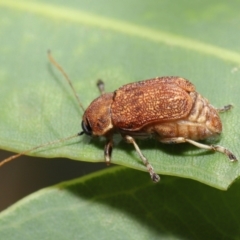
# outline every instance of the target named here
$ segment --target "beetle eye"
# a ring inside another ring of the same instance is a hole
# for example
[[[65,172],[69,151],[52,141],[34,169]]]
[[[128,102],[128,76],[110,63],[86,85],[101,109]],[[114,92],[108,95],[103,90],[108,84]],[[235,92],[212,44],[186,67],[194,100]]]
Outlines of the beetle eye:
[[[84,121],[83,120],[81,126],[82,124],[82,128],[85,134],[88,135],[92,135],[92,129],[89,124],[88,119],[86,125]]]

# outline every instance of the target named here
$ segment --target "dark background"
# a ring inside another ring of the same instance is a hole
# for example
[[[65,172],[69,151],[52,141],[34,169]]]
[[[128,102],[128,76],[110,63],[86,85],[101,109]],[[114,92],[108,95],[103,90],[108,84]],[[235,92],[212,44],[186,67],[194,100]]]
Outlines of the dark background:
[[[0,211],[6,208],[25,196],[42,188],[56,184],[60,182],[68,180],[82,176],[97,170],[106,168],[107,166],[104,162],[100,163],[90,163],[82,162],[61,158],[55,158],[51,159],[23,156],[10,162],[6,164],[0,168]],[[10,152],[4,151],[0,151],[0,161],[14,154]]]

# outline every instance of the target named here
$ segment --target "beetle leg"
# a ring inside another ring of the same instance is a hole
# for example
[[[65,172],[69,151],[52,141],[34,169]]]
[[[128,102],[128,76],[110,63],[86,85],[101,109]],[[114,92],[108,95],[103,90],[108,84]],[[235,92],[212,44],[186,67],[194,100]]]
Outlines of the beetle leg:
[[[217,108],[216,110],[221,113],[224,112],[225,112],[233,108],[233,105],[229,104],[229,105],[224,106],[221,108]]]
[[[215,151],[220,152],[228,156],[229,160],[233,162],[233,161],[237,161],[237,159],[234,154],[224,147],[217,145],[208,145],[204,144],[188,139],[181,137],[177,137],[179,138],[171,138],[161,139],[160,141],[163,143],[168,143],[172,144],[177,143],[182,143],[187,142],[197,147],[204,149],[211,150]]]
[[[100,79],[97,81],[97,86],[99,90],[101,95],[103,95],[105,92],[104,82]]]
[[[134,138],[130,137],[132,136],[127,135],[123,137],[125,138],[125,140],[129,143],[133,144],[135,148],[135,149],[139,155],[141,159],[146,167],[150,175],[152,180],[154,181],[152,182],[158,182],[160,179],[159,175],[155,173],[155,172],[152,166],[147,159],[142,153],[134,139]]]
[[[113,142],[111,138],[106,144],[104,150],[104,156],[106,164],[109,165],[111,160],[112,149],[113,147]]]

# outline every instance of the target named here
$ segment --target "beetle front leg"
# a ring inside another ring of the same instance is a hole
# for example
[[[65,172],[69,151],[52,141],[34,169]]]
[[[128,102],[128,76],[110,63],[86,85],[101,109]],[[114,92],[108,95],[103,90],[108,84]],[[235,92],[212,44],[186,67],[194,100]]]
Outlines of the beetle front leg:
[[[111,160],[112,149],[113,147],[113,142],[111,138],[106,144],[104,148],[104,156],[106,164],[109,165]]]
[[[224,147],[217,145],[208,145],[204,144],[188,139],[181,137],[177,137],[179,138],[172,138],[160,139],[160,142],[165,143],[172,144],[179,143],[183,143],[187,142],[197,147],[204,149],[211,150],[223,153],[224,154],[228,157],[231,162],[237,161],[237,159],[233,153]]]
[[[147,159],[142,153],[134,139],[131,136],[127,135],[123,137],[125,138],[125,140],[129,143],[133,144],[135,148],[135,149],[139,155],[141,159],[146,167],[150,175],[152,180],[154,181],[152,182],[158,182],[160,179],[159,175],[155,173],[155,172],[152,166]]]

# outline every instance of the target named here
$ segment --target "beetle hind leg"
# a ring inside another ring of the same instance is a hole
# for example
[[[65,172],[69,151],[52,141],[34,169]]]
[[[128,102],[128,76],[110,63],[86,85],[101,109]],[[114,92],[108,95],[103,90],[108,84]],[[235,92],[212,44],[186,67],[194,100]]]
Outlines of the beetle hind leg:
[[[135,149],[139,155],[141,159],[146,167],[150,175],[153,182],[158,182],[160,179],[159,175],[155,173],[155,172],[152,166],[147,159],[142,153],[140,149],[135,141],[132,137],[127,135],[127,136],[124,137],[127,142],[133,144],[133,145],[135,148]]]
[[[234,106],[230,104],[225,106],[224,106],[221,108],[216,108],[216,110],[220,113],[228,111],[232,109],[233,107]]]
[[[220,152],[224,154],[228,157],[231,162],[237,161],[237,159],[235,155],[230,151],[224,147],[217,145],[208,145],[204,144],[188,139],[181,137],[177,137],[179,138],[171,138],[161,139],[160,141],[163,143],[171,143],[169,144],[182,143],[187,142],[199,148],[215,151]]]

